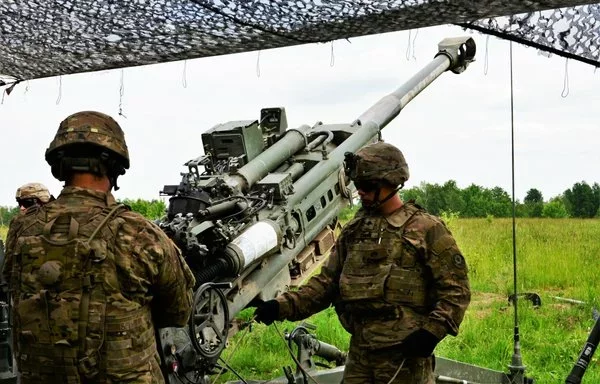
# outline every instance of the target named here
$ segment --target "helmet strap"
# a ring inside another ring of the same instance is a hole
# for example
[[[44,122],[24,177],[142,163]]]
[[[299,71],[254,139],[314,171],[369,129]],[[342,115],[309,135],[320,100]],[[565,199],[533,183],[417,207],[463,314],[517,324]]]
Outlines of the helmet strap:
[[[113,174],[108,176],[110,183],[113,189],[116,191],[120,189],[118,185],[117,184],[117,180],[118,176],[117,174]]]
[[[375,192],[374,198],[375,202],[373,205],[367,208],[365,207],[367,210],[372,212],[376,210],[382,205],[389,200],[395,195],[397,194],[399,190],[403,188],[403,184],[401,184],[380,201],[379,202],[379,198],[381,191],[381,185],[379,185]]]

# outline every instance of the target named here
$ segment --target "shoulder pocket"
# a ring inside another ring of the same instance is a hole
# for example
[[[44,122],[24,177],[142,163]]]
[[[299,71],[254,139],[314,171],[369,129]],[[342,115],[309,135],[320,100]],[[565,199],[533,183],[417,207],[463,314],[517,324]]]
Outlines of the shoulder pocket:
[[[441,254],[448,249],[456,246],[456,242],[452,236],[448,234],[445,234],[436,240],[432,247],[432,252],[437,255]]]

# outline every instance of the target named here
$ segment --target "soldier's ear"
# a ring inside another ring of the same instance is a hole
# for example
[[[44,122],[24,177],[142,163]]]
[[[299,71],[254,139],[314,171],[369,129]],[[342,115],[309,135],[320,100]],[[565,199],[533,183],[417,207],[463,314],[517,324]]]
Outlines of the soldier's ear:
[[[395,191],[397,188],[397,186],[395,186],[384,180],[383,180],[378,181],[378,182],[384,196]]]

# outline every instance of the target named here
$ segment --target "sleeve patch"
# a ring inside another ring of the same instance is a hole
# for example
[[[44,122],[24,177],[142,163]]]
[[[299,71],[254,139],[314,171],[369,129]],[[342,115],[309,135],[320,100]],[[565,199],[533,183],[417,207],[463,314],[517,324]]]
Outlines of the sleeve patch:
[[[454,266],[458,268],[464,268],[465,264],[465,261],[463,256],[459,254],[455,254],[452,258]]]

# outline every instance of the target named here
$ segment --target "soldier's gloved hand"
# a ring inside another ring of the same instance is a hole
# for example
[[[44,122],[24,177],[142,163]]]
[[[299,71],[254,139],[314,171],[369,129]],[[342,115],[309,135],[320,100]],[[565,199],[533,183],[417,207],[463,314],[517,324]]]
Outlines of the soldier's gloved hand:
[[[258,306],[254,313],[255,320],[264,324],[269,325],[279,318],[279,302],[276,300],[269,300],[264,302]]]
[[[429,357],[433,352],[433,351],[440,340],[435,335],[424,329],[419,329],[408,335],[402,342],[402,350],[406,356],[415,357]]]

